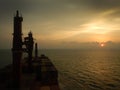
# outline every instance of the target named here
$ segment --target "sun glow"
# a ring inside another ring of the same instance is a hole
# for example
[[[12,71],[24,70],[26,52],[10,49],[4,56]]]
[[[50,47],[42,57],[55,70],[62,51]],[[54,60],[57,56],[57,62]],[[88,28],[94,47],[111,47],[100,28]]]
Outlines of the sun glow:
[[[105,34],[111,31],[113,27],[114,26],[104,20],[103,18],[99,19],[96,19],[88,23],[83,25],[84,29],[84,32],[98,34]]]
[[[100,46],[103,47],[106,45],[103,43],[101,43]]]

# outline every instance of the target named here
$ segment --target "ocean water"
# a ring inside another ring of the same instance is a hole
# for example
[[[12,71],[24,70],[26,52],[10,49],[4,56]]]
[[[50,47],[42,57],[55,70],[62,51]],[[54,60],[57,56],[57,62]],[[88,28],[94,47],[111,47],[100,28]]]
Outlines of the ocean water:
[[[10,50],[6,50],[2,49],[1,51],[0,49],[0,68],[2,68],[7,65],[12,63],[12,54]]]
[[[59,73],[59,83],[61,90],[120,90],[120,51],[118,50],[41,50],[40,49],[39,54],[44,54],[48,56],[54,64],[57,69]],[[11,57],[11,51],[9,50],[0,50],[0,67],[2,67],[12,62]]]

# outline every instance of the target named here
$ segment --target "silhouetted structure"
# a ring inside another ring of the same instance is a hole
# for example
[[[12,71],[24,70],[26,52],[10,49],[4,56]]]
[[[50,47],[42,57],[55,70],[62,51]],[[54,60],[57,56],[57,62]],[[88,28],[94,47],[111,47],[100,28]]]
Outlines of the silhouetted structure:
[[[13,41],[12,53],[13,61],[13,87],[15,88],[19,88],[20,86],[21,72],[21,65],[22,51],[22,23],[23,19],[20,15],[19,17],[19,13],[17,10],[16,15],[14,18],[14,26]]]
[[[28,54],[28,64],[29,72],[32,72],[32,55],[34,42],[33,39],[32,32],[29,32],[28,35],[29,36],[24,38],[24,43],[26,47],[26,51]]]
[[[35,57],[32,56],[33,49],[34,45],[33,37],[31,32],[28,33],[28,37],[25,37],[23,42],[22,40],[22,24],[23,18],[20,16],[18,10],[14,18],[14,27],[13,38],[12,55],[13,61],[12,65],[9,65],[5,68],[0,71],[0,89],[9,90],[15,89],[16,90],[36,90],[61,90],[59,89],[58,78],[58,73],[55,67],[47,56],[44,55],[38,56],[38,51],[37,42],[35,45]],[[22,58],[22,53],[24,52],[28,53],[28,57]],[[25,45],[25,48],[21,47],[24,45]],[[13,82],[12,84],[11,86],[11,82]],[[48,89],[43,89],[46,88]],[[12,76],[11,74],[12,72]],[[1,83],[2,82],[4,83]]]
[[[38,56],[38,47],[36,42],[35,44],[35,58],[39,57]]]

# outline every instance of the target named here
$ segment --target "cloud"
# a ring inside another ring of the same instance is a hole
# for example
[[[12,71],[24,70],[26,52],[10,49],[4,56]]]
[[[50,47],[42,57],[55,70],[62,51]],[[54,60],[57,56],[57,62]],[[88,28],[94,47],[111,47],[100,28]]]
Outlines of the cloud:
[[[60,40],[59,43],[61,40],[72,41],[76,40],[80,41],[84,40],[85,41],[89,40],[93,41],[95,38],[96,37],[102,38],[103,36],[105,39],[105,36],[99,34],[104,32],[107,33],[106,37],[108,36],[112,37],[111,39],[115,37],[117,35],[118,37],[118,34],[114,32],[115,33],[109,33],[115,30],[120,30],[119,24],[120,22],[120,0],[0,0],[0,13],[1,11],[0,19],[1,17],[0,24],[1,25],[0,30],[1,30],[0,37],[4,38],[4,42],[7,42],[7,38],[4,36],[3,35],[4,33],[11,34],[13,31],[13,20],[12,20],[14,15],[13,15],[17,9],[22,13],[24,18],[23,27],[23,34],[25,31],[25,33],[31,30],[36,34],[36,37],[40,37],[53,40]],[[97,34],[95,33],[96,29],[92,30],[93,28],[90,30],[88,26],[94,23],[95,23],[98,25],[95,27],[99,27],[103,29],[102,27],[109,27],[108,29],[104,28],[104,31],[100,29],[97,29]],[[86,30],[86,28],[88,32],[82,32]],[[10,38],[10,35],[7,37]]]
[[[70,0],[72,3],[75,3],[75,4],[80,5],[81,4],[85,5],[87,7],[91,9],[92,8],[93,10],[105,10],[105,9],[109,9],[109,8],[115,8],[115,7],[119,7],[120,4],[120,1],[119,0]],[[92,7],[90,8],[90,7]],[[69,1],[69,0],[68,0]]]
[[[79,10],[83,9],[84,11],[84,9],[88,11],[89,10],[96,10],[94,11],[104,10],[112,8],[119,8],[120,4],[120,1],[118,0],[1,0],[0,3],[0,9],[1,7],[0,11],[7,12],[5,11],[10,12],[17,9],[22,9],[23,11],[27,11],[32,12],[37,10],[38,11],[45,12],[43,11],[48,12],[59,12],[60,9],[60,13],[62,11],[66,11],[66,10],[70,11],[74,11],[75,9],[75,11],[81,9]]]

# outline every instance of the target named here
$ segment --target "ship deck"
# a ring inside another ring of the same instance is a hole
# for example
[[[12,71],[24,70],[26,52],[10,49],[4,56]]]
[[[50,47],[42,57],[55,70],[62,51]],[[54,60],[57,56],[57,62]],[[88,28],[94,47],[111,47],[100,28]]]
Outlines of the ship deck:
[[[58,72],[57,70],[49,58],[43,55],[41,57],[33,58],[32,63],[32,72],[29,72],[28,67],[27,61],[26,63],[27,58],[26,57],[23,61],[25,62],[23,63],[22,61],[22,71],[21,76],[20,89],[18,90],[60,90],[58,80]],[[9,90],[11,87],[13,90],[12,85],[12,65],[8,65],[8,66],[0,70],[0,89]]]

